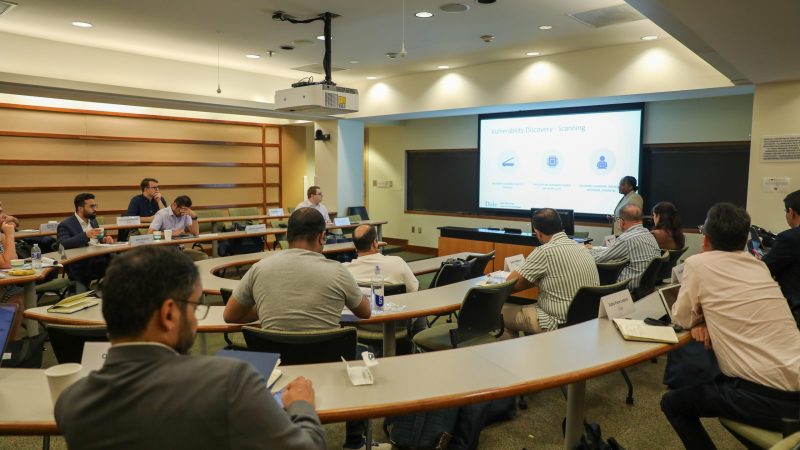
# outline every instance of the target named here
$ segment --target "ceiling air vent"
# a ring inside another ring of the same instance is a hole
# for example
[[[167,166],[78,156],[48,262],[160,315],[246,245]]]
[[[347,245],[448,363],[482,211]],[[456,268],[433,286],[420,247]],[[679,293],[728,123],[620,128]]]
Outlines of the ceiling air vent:
[[[643,15],[627,4],[620,5],[569,14],[567,15],[574,19],[592,28],[598,28],[646,19]]]
[[[17,6],[17,4],[12,2],[1,0],[0,1],[0,15],[1,15]]]

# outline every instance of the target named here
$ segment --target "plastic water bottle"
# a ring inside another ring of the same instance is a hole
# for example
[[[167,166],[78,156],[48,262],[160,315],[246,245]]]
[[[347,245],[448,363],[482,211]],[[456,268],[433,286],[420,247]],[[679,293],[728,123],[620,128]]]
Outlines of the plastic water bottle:
[[[37,243],[34,243],[31,252],[32,268],[37,270],[42,268],[42,253]]]
[[[371,280],[371,287],[374,306],[375,310],[384,310],[384,281],[383,277],[381,273],[380,266],[376,265],[374,273]]]

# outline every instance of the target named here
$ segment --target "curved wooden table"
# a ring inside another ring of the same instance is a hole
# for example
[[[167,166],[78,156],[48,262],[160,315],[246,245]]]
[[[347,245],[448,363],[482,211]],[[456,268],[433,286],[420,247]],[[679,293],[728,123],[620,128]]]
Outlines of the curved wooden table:
[[[2,272],[5,276],[0,279],[0,285],[22,285],[24,301],[26,310],[37,306],[37,297],[35,283],[45,278],[53,268],[47,267],[39,270],[36,274],[27,276],[16,276],[10,275],[6,272]],[[39,334],[39,323],[35,320],[26,320],[25,323],[27,336],[32,337]]]

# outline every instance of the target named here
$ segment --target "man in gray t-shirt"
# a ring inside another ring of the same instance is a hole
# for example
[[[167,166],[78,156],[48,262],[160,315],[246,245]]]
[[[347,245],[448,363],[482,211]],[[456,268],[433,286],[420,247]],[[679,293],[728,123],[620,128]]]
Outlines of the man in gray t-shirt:
[[[370,303],[362,294],[352,275],[338,262],[326,259],[322,254],[325,238],[325,223],[320,212],[310,208],[302,208],[295,211],[289,219],[287,233],[288,249],[266,258],[252,266],[242,279],[225,308],[224,315],[225,322],[244,323],[259,320],[262,328],[280,331],[324,330],[338,328],[343,307],[349,308],[358,318],[370,318]]]

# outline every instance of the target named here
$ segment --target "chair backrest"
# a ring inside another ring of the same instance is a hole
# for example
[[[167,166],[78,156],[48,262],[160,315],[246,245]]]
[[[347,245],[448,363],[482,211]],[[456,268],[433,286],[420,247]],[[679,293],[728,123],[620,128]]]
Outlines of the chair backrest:
[[[359,215],[361,219],[359,220],[369,220],[369,216],[365,207],[363,206],[352,206],[347,208],[346,215]]]
[[[230,289],[224,288],[220,288],[220,295],[224,306],[225,304],[226,306],[229,300],[232,295],[232,290]]]
[[[492,249],[492,251],[486,254],[476,255],[470,255],[467,257],[467,261],[473,261],[471,271],[468,278],[475,278],[480,276],[484,274],[486,267],[490,261],[494,260],[496,251]]]
[[[429,288],[433,288],[455,283],[468,279],[472,270],[473,262],[456,259],[454,259],[447,262],[443,263],[431,281]]]
[[[384,296],[389,296],[394,295],[403,294],[407,292],[407,287],[403,284],[390,284],[386,283],[384,286]],[[359,282],[358,285],[361,287],[371,288],[371,283],[367,282]]]
[[[293,332],[265,330],[255,327],[246,326],[241,329],[249,351],[255,351],[277,353],[281,354],[281,363],[287,365],[308,364],[341,361],[342,356],[348,361],[356,358],[357,332],[356,328],[351,327],[320,331]]]
[[[196,210],[194,211],[198,218],[207,218],[222,217],[223,215],[221,210],[213,210]],[[206,223],[199,223],[199,233],[210,233],[213,225],[210,221]]]
[[[80,363],[82,358],[83,348],[85,342],[105,342],[109,341],[106,327],[102,326],[77,326],[71,325],[49,324],[47,330],[50,340],[51,346],[59,364],[70,363]]]
[[[654,291],[662,265],[668,261],[669,255],[669,251],[664,251],[661,256],[653,259],[642,274],[640,280],[639,285],[632,293],[635,301],[636,300],[640,299]]]
[[[688,246],[684,247],[684,248],[676,250],[666,250],[669,254],[668,260],[662,265],[656,280],[662,280],[671,277],[672,269],[676,266],[679,259],[688,249]]]
[[[624,268],[629,264],[630,260],[629,258],[623,258],[625,259],[598,263],[596,263],[597,268],[601,286],[616,284],[620,274]]]
[[[631,280],[627,279],[620,282],[612,284],[593,287],[581,287],[576,293],[568,309],[566,321],[561,327],[573,325],[597,318],[598,314],[601,297],[626,289]]]
[[[475,337],[483,336],[490,332],[503,330],[503,320],[501,312],[502,308],[512,291],[515,281],[506,282],[492,285],[472,287],[466,294],[459,312],[457,328],[449,331],[452,345],[455,349],[460,343]]]

